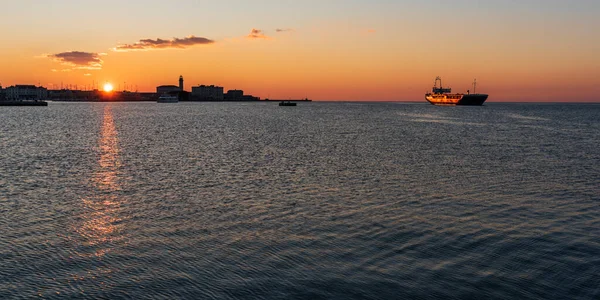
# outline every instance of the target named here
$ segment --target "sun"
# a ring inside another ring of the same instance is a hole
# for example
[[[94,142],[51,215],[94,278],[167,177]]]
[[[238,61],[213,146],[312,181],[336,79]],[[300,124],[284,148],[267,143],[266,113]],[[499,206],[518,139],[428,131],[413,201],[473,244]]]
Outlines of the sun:
[[[106,83],[103,88],[105,92],[109,92],[113,91],[113,85],[110,83]]]

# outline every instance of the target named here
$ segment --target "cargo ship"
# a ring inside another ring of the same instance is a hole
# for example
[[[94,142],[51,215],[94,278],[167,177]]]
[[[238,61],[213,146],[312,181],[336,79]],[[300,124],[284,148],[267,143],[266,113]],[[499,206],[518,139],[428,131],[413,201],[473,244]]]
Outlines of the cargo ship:
[[[425,97],[428,102],[434,105],[464,105],[481,106],[487,100],[488,96],[487,94],[476,94],[476,81],[474,81],[473,86],[473,94],[468,89],[467,94],[459,93],[452,93],[451,88],[443,88],[442,83],[441,77],[437,77],[435,81],[434,86],[431,93],[427,93]],[[438,80],[439,82],[439,88],[438,85]]]

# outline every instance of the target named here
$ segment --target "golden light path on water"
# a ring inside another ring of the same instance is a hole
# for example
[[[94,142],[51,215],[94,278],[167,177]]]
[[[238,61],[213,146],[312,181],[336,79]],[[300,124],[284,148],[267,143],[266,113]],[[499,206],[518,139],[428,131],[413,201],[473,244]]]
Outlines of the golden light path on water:
[[[125,199],[119,194],[122,188],[119,182],[119,170],[121,164],[118,133],[116,128],[111,105],[106,105],[101,112],[101,120],[97,142],[89,146],[94,148],[95,160],[88,173],[90,177],[81,178],[81,184],[84,189],[75,208],[69,227],[70,234],[66,236],[67,242],[71,253],[65,263],[78,265],[77,271],[70,272],[60,288],[71,288],[84,295],[90,292],[90,285],[100,290],[106,290],[111,284],[111,279],[119,270],[111,266],[106,256],[122,246],[124,239],[123,230],[124,226],[120,215]],[[42,289],[38,292],[38,296],[42,296],[49,291]],[[61,295],[60,290],[53,290],[52,295]],[[57,278],[51,278],[51,282],[57,282]]]
[[[99,157],[97,169],[93,172],[92,181],[93,189],[88,197],[82,198],[83,207],[84,213],[78,228],[75,229],[82,239],[82,246],[89,250],[79,254],[84,256],[91,255],[98,257],[102,257],[112,250],[112,244],[122,239],[119,228],[116,224],[121,220],[117,216],[121,206],[121,200],[116,193],[120,190],[118,179],[118,170],[120,165],[118,141],[118,135],[115,125],[111,106],[104,106],[103,117],[98,144]]]

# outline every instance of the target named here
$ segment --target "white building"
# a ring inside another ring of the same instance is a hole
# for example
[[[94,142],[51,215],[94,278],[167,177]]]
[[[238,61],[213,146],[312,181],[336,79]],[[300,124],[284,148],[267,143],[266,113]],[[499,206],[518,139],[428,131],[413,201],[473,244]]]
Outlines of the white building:
[[[37,87],[33,85],[16,85],[6,88],[4,91],[6,99],[11,100],[44,100],[48,99],[48,92],[46,88],[42,87]]]
[[[212,85],[208,86],[204,85],[201,85],[196,87],[192,87],[192,97],[201,100],[224,101],[224,88],[222,87]]]

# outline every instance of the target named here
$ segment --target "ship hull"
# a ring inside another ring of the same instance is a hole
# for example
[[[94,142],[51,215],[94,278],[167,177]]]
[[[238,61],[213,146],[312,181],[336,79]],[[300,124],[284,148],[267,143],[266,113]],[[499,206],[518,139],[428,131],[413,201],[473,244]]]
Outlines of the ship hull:
[[[430,104],[435,105],[440,105],[453,106],[457,105],[476,106],[481,106],[487,100],[488,96],[487,94],[432,94],[427,94],[425,98]]]

